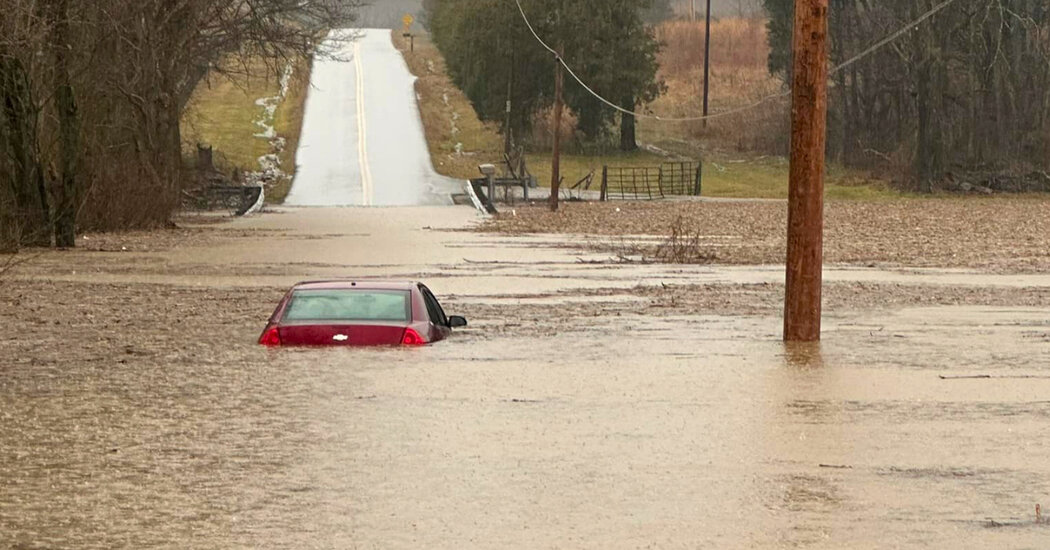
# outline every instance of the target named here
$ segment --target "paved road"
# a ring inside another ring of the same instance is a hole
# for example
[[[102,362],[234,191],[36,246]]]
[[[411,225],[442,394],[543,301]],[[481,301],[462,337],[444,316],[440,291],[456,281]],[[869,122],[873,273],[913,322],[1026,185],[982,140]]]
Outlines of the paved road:
[[[314,62],[297,159],[297,175],[285,204],[291,206],[394,206],[451,204],[450,194],[461,189],[461,182],[441,176],[434,171],[425,138],[414,91],[415,78],[409,71],[400,53],[393,46],[389,30],[366,30],[362,31],[334,30],[329,36]]]

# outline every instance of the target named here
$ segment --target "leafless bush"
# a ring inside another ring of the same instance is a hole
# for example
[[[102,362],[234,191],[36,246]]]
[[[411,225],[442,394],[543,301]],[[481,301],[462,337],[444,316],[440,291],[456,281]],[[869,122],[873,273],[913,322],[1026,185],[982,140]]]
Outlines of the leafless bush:
[[[685,219],[680,217],[675,220],[670,229],[670,235],[660,244],[656,246],[652,257],[661,263],[684,264],[704,264],[711,263],[717,260],[717,255],[710,251],[703,243],[703,237],[698,229],[690,228]]]
[[[28,253],[16,253],[12,252],[10,253],[0,252],[0,289],[10,280],[9,275],[18,267],[27,263],[33,260],[39,256],[42,252]]]

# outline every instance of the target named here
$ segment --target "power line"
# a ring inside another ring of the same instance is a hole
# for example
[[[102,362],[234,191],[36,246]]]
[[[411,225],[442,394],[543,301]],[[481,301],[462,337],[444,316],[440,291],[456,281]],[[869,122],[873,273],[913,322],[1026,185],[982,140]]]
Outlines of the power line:
[[[790,90],[767,96],[759,100],[744,106],[721,112],[704,116],[679,118],[673,117],[664,117],[635,111],[623,108],[600,95],[581,79],[557,52],[546,43],[542,39],[535,30],[525,13],[520,0],[514,0],[524,21],[530,32],[541,46],[556,57],[556,59],[573,78],[579,84],[589,93],[602,102],[617,111],[638,118],[644,118],[667,122],[687,122],[708,120],[730,116],[754,109],[766,103],[792,95]],[[909,32],[914,28],[932,17],[955,2],[957,0],[943,0],[941,3],[885,38],[877,42],[862,52],[830,70],[829,76],[833,75],[865,58]]]
[[[854,64],[902,36],[956,1],[957,0],[945,0],[915,20],[911,22],[896,32],[877,42],[867,49],[832,69],[831,74],[833,75]]]

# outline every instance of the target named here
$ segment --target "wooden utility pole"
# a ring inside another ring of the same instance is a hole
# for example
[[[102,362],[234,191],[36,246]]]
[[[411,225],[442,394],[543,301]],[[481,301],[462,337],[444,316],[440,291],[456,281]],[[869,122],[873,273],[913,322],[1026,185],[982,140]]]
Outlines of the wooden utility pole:
[[[563,71],[561,63],[561,57],[565,51],[560,44],[557,49],[555,81],[555,99],[553,117],[553,145],[551,171],[552,175],[550,201],[550,208],[552,212],[557,212],[559,205],[560,179],[560,134],[563,105],[562,97],[563,93]]]
[[[819,341],[821,334],[822,238],[823,228],[823,192],[827,107],[828,46],[827,39],[829,0],[795,0],[794,36],[793,41],[792,124],[786,276],[786,292],[784,316],[784,341]]]
[[[504,150],[507,160],[512,157],[511,151],[512,145],[512,132],[511,128],[512,120],[512,103],[513,91],[514,69],[514,56],[512,55],[508,83],[506,103],[505,123],[504,130],[505,136]]]
[[[703,101],[703,116],[708,117],[709,96],[710,50],[711,7],[711,0],[707,0],[705,30],[704,72]],[[703,127],[707,128],[707,119],[703,118]]]

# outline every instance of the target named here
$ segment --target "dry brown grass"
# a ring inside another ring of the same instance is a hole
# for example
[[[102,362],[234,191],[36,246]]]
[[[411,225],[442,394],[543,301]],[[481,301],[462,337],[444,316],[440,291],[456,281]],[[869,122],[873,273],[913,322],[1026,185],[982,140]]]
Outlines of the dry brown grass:
[[[751,67],[766,68],[769,50],[766,35],[766,20],[751,18],[729,18],[712,21],[711,59],[722,65],[732,67]],[[669,75],[679,74],[702,69],[703,63],[702,53],[704,46],[704,22],[670,21],[656,27],[657,38],[666,45],[660,56],[661,71]]]
[[[768,74],[767,63],[769,50],[765,20],[753,18],[728,18],[712,22],[711,34],[711,69],[709,91],[709,113],[715,114],[746,106],[783,90],[782,81]],[[706,127],[700,121],[673,123],[654,121],[640,121],[639,130],[642,139],[666,148],[679,149],[682,144],[710,149],[779,154],[786,152],[788,129],[788,102],[783,99],[772,101],[743,113],[709,121]],[[667,92],[649,107],[654,113],[664,117],[679,118],[694,117],[702,114],[704,30],[703,22],[673,21],[658,25],[656,32],[664,47],[658,58],[660,65],[659,75],[667,85]]]

